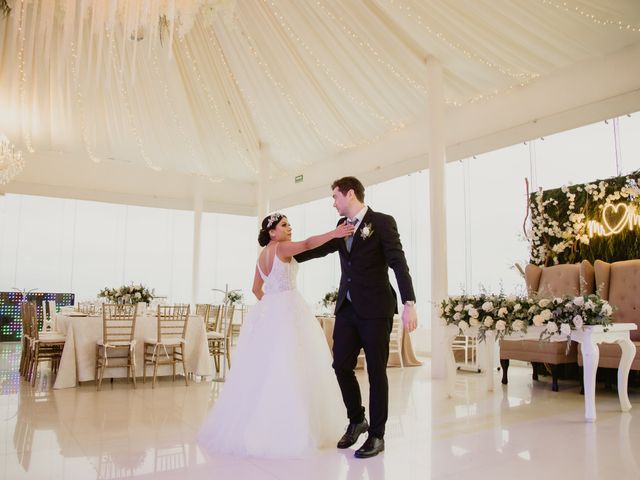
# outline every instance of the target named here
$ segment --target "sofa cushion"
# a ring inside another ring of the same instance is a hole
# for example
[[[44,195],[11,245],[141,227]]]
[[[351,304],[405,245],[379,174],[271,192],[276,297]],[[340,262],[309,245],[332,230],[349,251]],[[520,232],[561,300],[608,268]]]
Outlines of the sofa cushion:
[[[556,342],[533,340],[502,340],[500,343],[500,359],[511,359],[531,362],[535,362],[555,364],[577,363],[577,346],[576,342],[572,341],[568,354],[566,354],[566,341]]]

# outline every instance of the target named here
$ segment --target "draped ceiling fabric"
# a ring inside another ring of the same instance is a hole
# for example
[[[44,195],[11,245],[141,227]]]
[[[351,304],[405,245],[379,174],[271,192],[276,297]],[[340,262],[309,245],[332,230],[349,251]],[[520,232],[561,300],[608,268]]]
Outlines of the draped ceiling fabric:
[[[51,169],[61,158],[67,173],[87,162],[94,164],[93,175],[132,168],[179,177],[195,177],[208,180],[214,187],[254,185],[260,180],[260,157],[266,157],[273,181],[315,168],[348,152],[374,147],[390,136],[424,121],[427,102],[426,61],[433,57],[442,64],[447,110],[453,113],[526,88],[564,68],[640,44],[640,3],[636,0],[340,0],[6,0],[12,12],[0,18],[0,130],[26,152],[25,182],[44,183],[33,164],[63,187],[64,173],[56,181]]]

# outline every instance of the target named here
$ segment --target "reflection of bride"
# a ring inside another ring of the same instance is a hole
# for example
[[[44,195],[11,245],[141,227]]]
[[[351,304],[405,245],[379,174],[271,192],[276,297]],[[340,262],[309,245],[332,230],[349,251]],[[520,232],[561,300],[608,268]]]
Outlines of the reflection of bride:
[[[263,248],[256,266],[253,291],[259,301],[246,318],[238,341],[235,359],[226,384],[200,431],[199,442],[207,451],[273,457],[297,457],[321,448],[333,446],[342,433],[343,409],[339,388],[331,367],[331,356],[323,333],[316,319],[295,286],[297,263],[291,256],[316,247],[334,238],[346,237],[352,233],[353,226],[342,225],[330,232],[299,242],[291,242],[291,228],[286,217],[277,213],[263,219],[258,241]]]

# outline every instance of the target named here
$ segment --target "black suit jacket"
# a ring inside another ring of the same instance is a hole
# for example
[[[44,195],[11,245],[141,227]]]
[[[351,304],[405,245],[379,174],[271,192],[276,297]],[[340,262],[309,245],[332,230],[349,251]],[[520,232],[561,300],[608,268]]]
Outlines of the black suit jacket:
[[[340,311],[348,290],[355,312],[363,318],[390,318],[398,312],[396,294],[389,281],[388,271],[390,267],[394,271],[400,292],[402,303],[411,300],[415,301],[415,295],[409,270],[400,240],[395,220],[392,216],[376,212],[368,208],[354,235],[351,251],[347,251],[345,238],[334,239],[317,248],[296,255],[295,259],[300,262],[325,256],[336,251],[340,254],[341,268],[342,272],[336,305],[336,312]],[[364,226],[368,226],[371,232],[365,239],[362,234]],[[341,218],[337,225],[345,222],[347,218]]]

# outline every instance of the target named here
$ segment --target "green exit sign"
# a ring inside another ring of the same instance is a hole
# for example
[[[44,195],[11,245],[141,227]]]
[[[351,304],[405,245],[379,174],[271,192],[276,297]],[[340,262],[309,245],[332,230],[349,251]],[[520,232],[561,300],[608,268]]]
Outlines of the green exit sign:
[[[295,183],[299,183],[303,182],[303,175],[297,175],[295,178]]]

